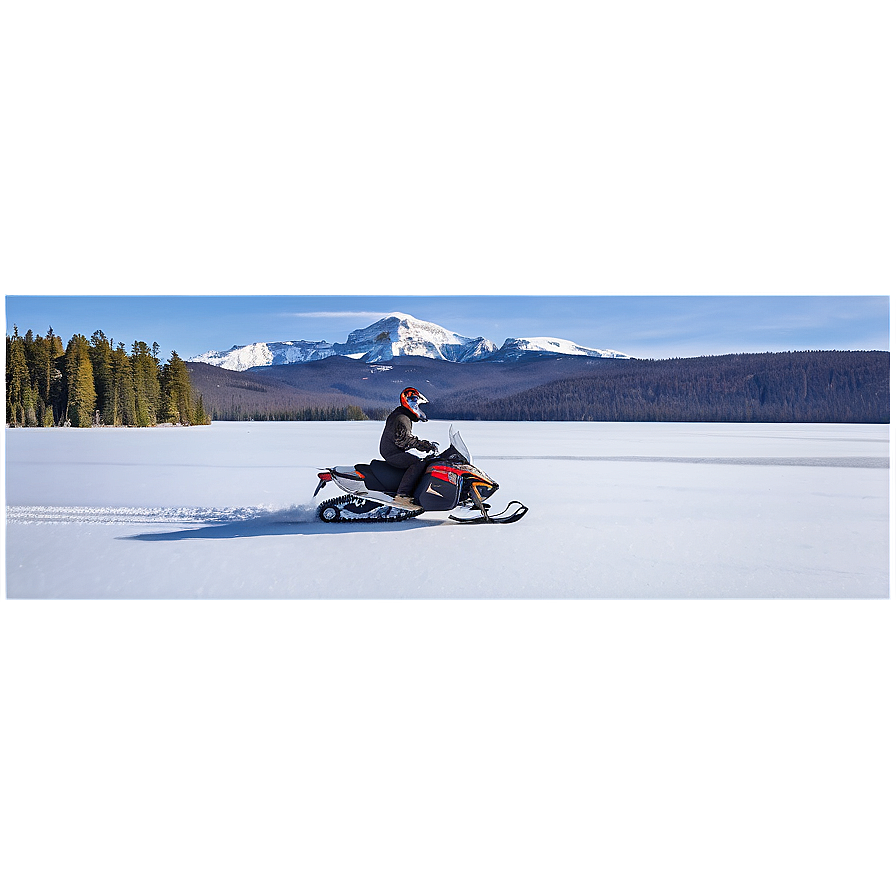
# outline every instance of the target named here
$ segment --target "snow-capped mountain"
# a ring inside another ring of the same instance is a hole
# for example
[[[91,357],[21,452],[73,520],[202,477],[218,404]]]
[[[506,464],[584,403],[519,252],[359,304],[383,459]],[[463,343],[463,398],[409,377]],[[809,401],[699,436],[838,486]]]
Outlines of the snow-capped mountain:
[[[226,351],[210,351],[189,359],[235,371],[242,371],[254,367],[304,363],[336,355],[371,362],[381,362],[404,356],[417,356],[456,362],[487,360],[517,360],[529,353],[550,353],[605,358],[630,358],[623,353],[607,350],[590,349],[564,339],[545,337],[507,339],[499,351],[494,343],[483,337],[466,337],[431,323],[397,311],[367,327],[351,331],[344,343],[298,341],[261,343],[233,347]]]
[[[390,360],[395,357],[406,356],[420,356],[456,362],[472,360],[492,353],[496,350],[495,344],[482,337],[465,337],[430,322],[420,320],[406,314],[397,314],[382,319],[366,328],[356,330],[349,334],[346,343],[333,345],[334,353],[349,357],[373,362]]]
[[[302,363],[321,359],[334,354],[332,344],[324,341],[315,342],[299,341],[263,343],[262,342],[241,346],[234,345],[229,351],[210,351],[187,360],[213,365],[235,371],[242,371],[254,367]]]
[[[506,339],[498,352],[504,360],[518,359],[531,352],[571,355],[599,358],[624,359],[630,359],[632,356],[616,351],[583,347],[569,340],[553,337],[524,337]]]

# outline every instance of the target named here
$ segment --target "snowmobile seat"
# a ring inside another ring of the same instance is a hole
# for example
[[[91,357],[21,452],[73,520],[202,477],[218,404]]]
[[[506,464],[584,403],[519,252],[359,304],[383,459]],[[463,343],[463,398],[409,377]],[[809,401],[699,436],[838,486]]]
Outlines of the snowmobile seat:
[[[369,489],[386,493],[396,493],[405,471],[401,468],[390,465],[386,461],[374,459],[368,464],[359,464],[355,466],[357,470],[363,473]]]

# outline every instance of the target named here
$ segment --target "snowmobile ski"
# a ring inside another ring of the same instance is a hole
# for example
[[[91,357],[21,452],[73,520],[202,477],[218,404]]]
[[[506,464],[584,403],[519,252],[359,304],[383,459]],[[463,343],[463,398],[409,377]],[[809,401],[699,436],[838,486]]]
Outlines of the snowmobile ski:
[[[465,518],[452,515],[448,516],[450,520],[463,524],[501,524],[512,523],[520,520],[528,512],[528,508],[519,501],[511,501],[501,513],[494,515],[488,513],[486,509],[482,509],[480,515]],[[515,505],[517,505],[516,509],[511,512],[511,508]]]

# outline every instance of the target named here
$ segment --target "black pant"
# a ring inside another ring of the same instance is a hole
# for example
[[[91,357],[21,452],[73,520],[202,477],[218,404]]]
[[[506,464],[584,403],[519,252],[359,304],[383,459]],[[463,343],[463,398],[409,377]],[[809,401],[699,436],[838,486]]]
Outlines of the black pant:
[[[414,489],[426,466],[426,461],[406,452],[401,452],[396,454],[384,455],[384,460],[391,465],[406,470],[400,483],[397,494],[411,496]]]

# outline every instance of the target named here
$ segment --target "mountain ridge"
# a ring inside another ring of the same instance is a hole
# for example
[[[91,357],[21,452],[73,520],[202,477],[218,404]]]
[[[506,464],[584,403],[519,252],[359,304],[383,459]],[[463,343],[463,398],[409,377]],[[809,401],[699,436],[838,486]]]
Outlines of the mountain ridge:
[[[237,372],[255,368],[304,364],[336,355],[370,363],[390,361],[400,357],[424,357],[456,363],[467,363],[484,361],[515,362],[532,355],[544,353],[614,359],[630,359],[629,355],[617,351],[588,348],[560,337],[513,337],[506,339],[501,348],[483,336],[467,337],[449,330],[435,323],[421,320],[402,312],[394,312],[370,325],[350,332],[343,343],[301,340],[278,342],[259,342],[235,346],[225,351],[212,350],[190,358],[190,362],[208,364]]]

